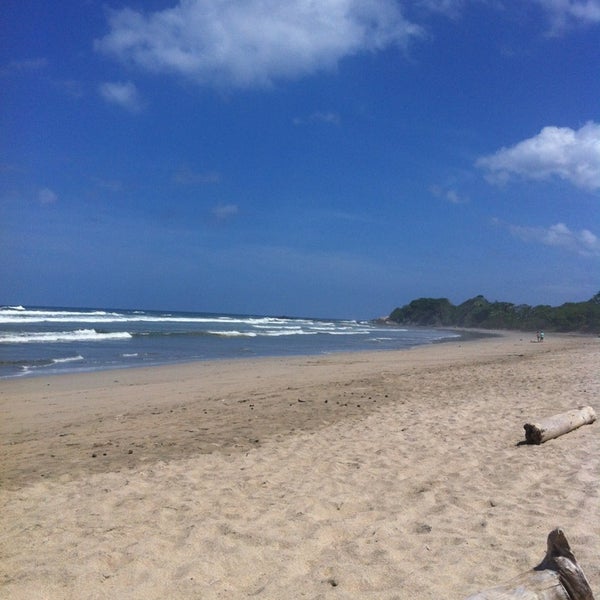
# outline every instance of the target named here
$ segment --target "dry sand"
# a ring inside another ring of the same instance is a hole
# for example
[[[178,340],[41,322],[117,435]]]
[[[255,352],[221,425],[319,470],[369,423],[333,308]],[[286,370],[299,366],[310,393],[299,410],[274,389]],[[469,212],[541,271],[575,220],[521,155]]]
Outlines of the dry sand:
[[[600,592],[600,423],[591,424],[539,446],[521,445],[524,422],[587,404],[600,409],[600,339],[591,337],[549,336],[543,344],[532,343],[526,334],[509,334],[502,337],[429,346],[408,351],[209,363],[42,378],[0,381],[1,469],[0,597],[14,599],[303,599],[459,599],[530,569],[543,557],[547,532],[560,524],[595,592]]]

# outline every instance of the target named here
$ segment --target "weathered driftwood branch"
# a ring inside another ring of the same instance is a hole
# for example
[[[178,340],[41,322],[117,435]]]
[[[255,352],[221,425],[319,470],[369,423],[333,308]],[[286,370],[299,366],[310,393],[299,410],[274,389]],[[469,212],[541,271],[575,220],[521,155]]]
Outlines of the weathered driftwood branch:
[[[569,544],[562,530],[557,528],[549,534],[547,542],[547,552],[545,558],[538,566],[503,585],[489,589],[468,597],[467,600],[594,600],[594,596],[585,576],[570,548]]]
[[[589,406],[584,406],[573,410],[544,419],[536,423],[526,423],[524,427],[526,435],[526,441],[531,444],[539,444],[569,432],[585,424],[593,423],[596,419],[596,415],[594,409]]]

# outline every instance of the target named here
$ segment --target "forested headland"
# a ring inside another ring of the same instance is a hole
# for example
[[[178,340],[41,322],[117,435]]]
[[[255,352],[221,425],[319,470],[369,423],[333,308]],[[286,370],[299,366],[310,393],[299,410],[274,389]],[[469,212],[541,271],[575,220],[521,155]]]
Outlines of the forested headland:
[[[489,301],[483,296],[479,295],[455,306],[446,298],[420,298],[394,310],[385,321],[406,325],[492,329],[504,329],[528,331],[541,330],[563,332],[600,333],[600,292],[587,301],[581,302],[568,302],[556,307],[545,305],[530,306],[526,304],[514,304],[509,302]]]

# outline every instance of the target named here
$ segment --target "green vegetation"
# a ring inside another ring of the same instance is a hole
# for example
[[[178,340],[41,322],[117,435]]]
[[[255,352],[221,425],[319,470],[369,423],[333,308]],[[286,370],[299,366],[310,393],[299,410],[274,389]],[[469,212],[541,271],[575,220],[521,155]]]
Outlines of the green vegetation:
[[[575,303],[566,303],[557,307],[546,305],[531,306],[527,305],[517,305],[506,302],[490,302],[480,295],[468,300],[456,307],[446,298],[422,298],[414,300],[401,308],[397,308],[388,316],[388,321],[406,325],[477,328],[490,329],[542,330],[561,332],[573,332],[600,333],[600,292],[587,301]]]

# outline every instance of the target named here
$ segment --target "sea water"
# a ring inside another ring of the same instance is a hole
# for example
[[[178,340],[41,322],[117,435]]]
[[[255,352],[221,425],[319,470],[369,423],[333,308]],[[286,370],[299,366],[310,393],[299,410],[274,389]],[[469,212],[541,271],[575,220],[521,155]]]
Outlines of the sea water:
[[[0,306],[0,378],[40,375],[166,364],[202,360],[227,359],[249,357],[326,354],[336,352],[403,349],[459,337],[456,332],[433,329],[399,327],[372,321],[326,319],[139,310]]]

